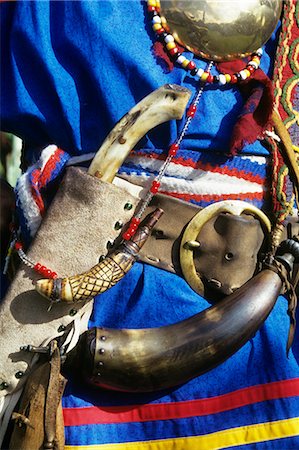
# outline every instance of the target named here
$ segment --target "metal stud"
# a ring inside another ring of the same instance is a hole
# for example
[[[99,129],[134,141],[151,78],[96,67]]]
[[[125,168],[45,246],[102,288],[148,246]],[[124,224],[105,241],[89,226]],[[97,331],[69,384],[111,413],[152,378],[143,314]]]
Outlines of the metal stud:
[[[103,367],[104,366],[104,362],[103,361],[99,361],[97,364],[98,367]]]
[[[23,371],[18,371],[15,375],[16,378],[19,379],[23,377],[24,373]]]
[[[99,262],[102,262],[105,258],[104,254],[103,256],[102,254],[99,258]]]
[[[100,339],[103,341],[106,341],[107,337],[104,335],[102,336],[101,337]]]
[[[71,309],[69,313],[70,316],[75,316],[77,314],[77,310],[75,309]]]
[[[195,249],[199,248],[201,244],[199,244],[201,243],[195,240],[191,240],[187,242],[186,243],[187,248],[192,249],[192,250]]]
[[[0,390],[4,390],[8,388],[9,386],[9,384],[7,382],[3,381],[0,385]]]
[[[128,202],[124,205],[124,209],[127,210],[131,210],[133,208],[133,204],[129,202]]]
[[[60,325],[58,328],[58,330],[57,330],[59,333],[65,331],[66,327],[64,325]]]
[[[104,354],[105,353],[105,349],[104,348],[100,348],[99,350],[99,354]]]
[[[106,245],[106,248],[109,250],[113,247],[114,243],[113,241],[108,241]]]
[[[225,254],[224,258],[228,261],[232,260],[234,256],[233,253],[229,252]]]
[[[117,221],[114,226],[115,230],[119,230],[123,227],[123,223],[121,221]]]

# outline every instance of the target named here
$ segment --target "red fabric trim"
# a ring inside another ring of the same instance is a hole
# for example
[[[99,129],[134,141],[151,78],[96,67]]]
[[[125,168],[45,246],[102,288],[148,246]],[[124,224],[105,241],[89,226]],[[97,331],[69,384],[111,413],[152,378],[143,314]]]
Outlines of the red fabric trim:
[[[226,166],[217,166],[210,163],[203,163],[200,161],[195,162],[191,159],[187,159],[180,157],[171,160],[172,164],[180,165],[185,167],[189,167],[205,171],[209,171],[213,173],[218,173],[227,175],[257,183],[262,185],[265,183],[265,179],[259,175],[255,175],[252,173],[236,168],[230,168]],[[135,154],[133,150],[131,157],[135,158],[142,157],[150,159],[154,159],[162,161],[165,161],[165,156],[161,155],[144,153],[139,151]],[[138,161],[135,162],[138,164]]]
[[[188,202],[192,201],[201,202],[213,202],[227,200],[262,200],[266,197],[267,193],[261,192],[238,193],[224,194],[197,194],[179,193],[164,191],[160,190],[159,193],[163,194],[187,201]]]
[[[98,406],[78,408],[63,408],[65,426],[77,426],[91,424],[103,424],[152,421],[157,420],[166,420],[214,414],[238,408],[252,404],[265,401],[291,397],[299,395],[299,378],[297,378],[248,387],[215,397],[188,401],[157,404],[134,405],[124,406]]]
[[[46,163],[41,173],[39,181],[39,189],[43,188],[51,179],[52,174],[55,169],[56,165],[60,160],[62,156],[64,153],[64,151],[58,148],[57,148],[54,153],[50,156],[49,160]]]

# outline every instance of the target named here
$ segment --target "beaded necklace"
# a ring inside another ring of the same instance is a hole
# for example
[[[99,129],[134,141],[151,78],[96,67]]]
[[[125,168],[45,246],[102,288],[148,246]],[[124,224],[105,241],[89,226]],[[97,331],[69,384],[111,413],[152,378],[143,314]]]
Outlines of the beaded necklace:
[[[160,0],[147,0],[147,7],[152,24],[152,28],[156,35],[158,40],[162,42],[168,55],[171,60],[191,74],[195,79],[199,80],[203,83],[211,83],[220,85],[231,84],[235,84],[248,78],[259,68],[260,62],[263,52],[264,51],[260,48],[252,54],[250,60],[242,70],[231,75],[222,73],[214,76],[205,70],[197,67],[194,61],[192,61],[187,58],[180,52],[173,36],[170,32],[165,18],[160,16]]]
[[[245,80],[251,76],[259,67],[263,49],[259,49],[251,55],[251,59],[244,68],[244,69],[231,75],[222,73],[218,75],[212,75],[211,72],[214,62],[212,61],[207,64],[205,70],[196,67],[195,62],[190,60],[180,53],[174,38],[169,31],[165,18],[160,16],[160,0],[147,0],[147,6],[148,11],[152,24],[152,28],[156,35],[159,41],[163,42],[166,51],[171,60],[191,74],[199,83],[198,87],[191,103],[186,112],[186,118],[182,129],[175,141],[170,145],[167,156],[158,173],[151,185],[144,199],[141,200],[139,207],[122,236],[123,240],[130,240],[135,234],[140,224],[142,215],[152,199],[159,190],[162,179],[167,169],[173,158],[177,153],[190,125],[190,124],[196,113],[198,104],[203,93],[206,84],[211,83],[221,86],[228,84],[232,85]],[[14,249],[15,249],[20,259],[25,265],[46,278],[57,278],[57,273],[38,262],[31,261],[25,253],[21,242],[15,232],[14,237],[8,252],[8,258]],[[8,263],[6,265],[6,272]]]

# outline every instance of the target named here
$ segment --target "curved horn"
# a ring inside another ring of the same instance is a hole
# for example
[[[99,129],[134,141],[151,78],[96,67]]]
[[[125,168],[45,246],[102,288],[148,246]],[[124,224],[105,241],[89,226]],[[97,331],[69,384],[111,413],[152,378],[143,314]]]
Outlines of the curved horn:
[[[61,279],[42,279],[37,281],[35,288],[40,294],[54,302],[60,301],[69,302],[75,302],[88,299],[104,292],[121,280],[130,269],[136,260],[138,253],[148,238],[150,231],[159,219],[164,211],[158,208],[146,217],[138,229],[136,233],[129,241],[125,241],[115,250],[104,259],[88,271],[81,274]]]
[[[273,270],[265,269],[248,282],[236,292],[202,312],[190,318],[174,324],[158,328],[146,329],[125,329],[93,328],[82,335],[78,346],[70,352],[66,364],[67,371],[80,366],[86,368],[85,379],[94,385],[115,390],[134,392],[148,392],[172,387],[187,381],[213,368],[221,363],[243,346],[256,332],[268,316],[274,305],[282,287],[282,280]]]
[[[191,94],[189,90],[180,86],[167,84],[156,90],[147,96],[134,107],[116,124],[114,128],[107,137],[95,156],[88,170],[88,173],[96,176],[107,182],[112,182],[113,179],[119,168],[136,144],[149,130],[162,123],[174,119],[181,119],[183,115]]]
[[[192,92],[180,86],[167,84],[151,93],[130,110],[114,127],[96,154],[88,170],[89,174],[97,177],[106,182],[112,182],[119,168],[138,141],[152,128],[171,119],[181,119]],[[72,302],[87,299],[105,291],[118,282],[131,267],[136,258],[131,255],[127,256],[125,247],[116,251],[107,257],[99,264],[93,267],[87,272],[62,279],[51,280],[43,279],[36,282],[36,289],[39,293],[53,301],[63,301]],[[111,268],[114,268],[112,276]]]

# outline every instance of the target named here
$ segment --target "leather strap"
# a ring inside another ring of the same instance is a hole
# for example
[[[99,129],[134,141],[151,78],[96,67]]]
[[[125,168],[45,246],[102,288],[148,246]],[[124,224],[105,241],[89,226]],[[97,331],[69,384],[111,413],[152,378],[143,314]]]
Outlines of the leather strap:
[[[175,273],[181,274],[179,259],[179,251],[180,239],[187,224],[202,208],[187,202],[161,194],[157,194],[152,200],[145,212],[145,216],[157,208],[162,208],[164,213],[145,244],[139,255],[139,259],[144,262],[159,268]]]

